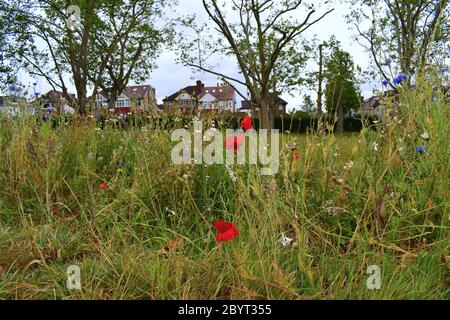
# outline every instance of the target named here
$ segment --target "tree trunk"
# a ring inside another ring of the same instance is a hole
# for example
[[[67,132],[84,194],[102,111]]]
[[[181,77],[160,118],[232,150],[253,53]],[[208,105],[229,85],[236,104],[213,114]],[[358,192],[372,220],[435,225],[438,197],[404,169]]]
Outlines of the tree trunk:
[[[274,129],[274,115],[273,104],[270,97],[262,97],[258,103],[257,103],[260,109],[260,129],[267,129],[269,130]]]
[[[115,94],[111,94],[110,97],[108,104],[109,111],[110,109],[115,110],[116,106],[117,99],[117,95]]]
[[[87,100],[87,95],[86,88],[81,87],[77,90],[78,100],[78,110],[80,115],[85,115],[87,112],[86,104]]]

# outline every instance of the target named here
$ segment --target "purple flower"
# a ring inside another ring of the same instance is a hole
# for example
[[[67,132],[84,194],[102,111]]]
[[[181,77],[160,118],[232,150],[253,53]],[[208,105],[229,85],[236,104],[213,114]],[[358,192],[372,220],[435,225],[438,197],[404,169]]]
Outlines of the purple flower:
[[[125,160],[122,160],[121,163],[121,167],[125,167],[126,163]]]
[[[416,147],[416,152],[420,153],[423,154],[421,153],[425,153],[427,152],[427,148],[424,146],[420,146]]]
[[[405,74],[401,74],[397,76],[393,81],[394,84],[397,85],[401,85],[404,80],[408,78],[407,77]]]
[[[383,86],[387,87],[389,83],[387,80],[383,80],[382,83]]]

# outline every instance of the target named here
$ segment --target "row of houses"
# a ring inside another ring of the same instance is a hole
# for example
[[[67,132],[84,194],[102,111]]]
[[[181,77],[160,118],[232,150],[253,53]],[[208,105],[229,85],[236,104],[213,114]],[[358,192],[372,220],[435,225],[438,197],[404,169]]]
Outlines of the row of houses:
[[[216,86],[206,86],[202,81],[198,80],[194,85],[187,86],[170,95],[163,99],[162,104],[157,104],[156,93],[156,89],[150,85],[142,85],[128,86],[115,100],[114,104],[107,93],[101,92],[88,98],[88,102],[92,105],[96,113],[100,113],[108,111],[112,111],[117,114],[126,114],[132,112],[161,112],[175,110],[181,110],[187,112],[207,112],[212,111],[222,113],[226,113],[245,112],[257,116],[259,111],[250,101],[243,101],[240,107],[238,106],[236,90],[227,83],[217,83]],[[52,90],[38,97],[38,99],[43,108],[54,110],[58,113],[66,112],[71,109],[67,100],[61,91]],[[280,98],[277,98],[276,115],[286,114],[287,102]],[[71,94],[72,98],[76,96]]]

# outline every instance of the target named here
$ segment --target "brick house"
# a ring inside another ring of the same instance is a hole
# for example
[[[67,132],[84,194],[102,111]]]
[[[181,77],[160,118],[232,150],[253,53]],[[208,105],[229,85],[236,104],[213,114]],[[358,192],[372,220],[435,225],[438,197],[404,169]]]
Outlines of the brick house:
[[[138,85],[134,86],[128,86],[117,98],[115,105],[114,112],[117,114],[124,114],[132,112],[139,112],[156,111],[157,107],[156,92],[155,88],[150,85]],[[103,92],[98,93],[94,102],[94,109],[97,111],[109,108],[109,96]]]
[[[241,107],[239,111],[248,113],[249,114],[253,117],[258,117],[260,116],[260,112],[259,108],[255,107],[255,104],[249,101],[242,101]],[[287,107],[288,103],[280,97],[277,97],[275,104],[275,110],[274,108],[275,117],[278,117],[282,115],[286,115],[287,113]]]
[[[74,109],[70,107],[70,103],[66,97],[64,96],[63,92],[55,90],[50,90],[50,91],[40,97],[41,105],[46,109],[53,109],[57,114],[61,114],[66,112],[68,110],[72,110],[70,111],[71,113]],[[75,94],[69,94],[69,95],[73,101],[77,99],[76,98]]]
[[[190,112],[194,112],[196,109],[202,112],[214,110],[218,111],[235,112],[236,110],[236,92],[231,86],[225,83],[217,84],[217,86],[210,87],[206,87],[201,81],[197,81],[195,86],[188,86],[173,94],[167,97],[163,101],[163,107],[165,111],[179,109]]]

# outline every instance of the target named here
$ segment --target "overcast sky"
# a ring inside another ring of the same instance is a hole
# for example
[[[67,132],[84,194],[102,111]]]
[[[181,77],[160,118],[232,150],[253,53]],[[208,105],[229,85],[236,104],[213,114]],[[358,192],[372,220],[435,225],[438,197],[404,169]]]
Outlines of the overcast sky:
[[[186,86],[194,84],[196,79],[202,80],[207,86],[216,85],[218,81],[216,76],[206,74],[197,72],[193,73],[192,69],[176,63],[176,57],[175,53],[165,50],[157,60],[158,67],[147,82],[156,88],[157,99],[159,103],[165,97],[173,93]],[[345,16],[349,11],[349,7],[340,3],[340,1],[335,1],[334,8],[335,10],[317,24],[308,29],[304,36],[311,37],[315,34],[322,40],[329,39],[333,34],[341,42],[343,49],[349,52],[353,56],[354,62],[365,68],[369,62],[369,56],[352,38],[353,34],[345,20]],[[177,14],[176,12],[184,14],[190,14],[195,13],[200,21],[207,21],[207,17],[204,11],[201,0],[179,0],[179,7],[171,14]],[[219,72],[229,75],[237,75],[237,65],[230,59],[211,61],[216,65]],[[297,108],[302,102],[302,95],[299,93],[293,97],[287,94],[282,96],[289,104],[287,109]],[[49,85],[42,80],[38,86],[39,91],[43,93],[51,89]],[[364,85],[361,89],[364,96],[369,97],[372,92],[372,86],[368,85]],[[326,10],[318,7],[317,16]],[[75,92],[74,87],[70,86],[70,91]],[[306,13],[300,11],[298,15],[303,15]],[[31,84],[32,80],[28,79],[25,81]]]

